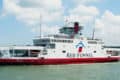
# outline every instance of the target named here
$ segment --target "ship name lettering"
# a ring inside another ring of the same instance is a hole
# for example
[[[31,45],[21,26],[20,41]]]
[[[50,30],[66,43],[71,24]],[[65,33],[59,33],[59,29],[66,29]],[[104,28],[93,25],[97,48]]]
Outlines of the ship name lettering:
[[[92,53],[84,53],[80,54],[76,53],[78,54],[72,53],[67,53],[67,57],[73,58],[86,57],[93,57]]]

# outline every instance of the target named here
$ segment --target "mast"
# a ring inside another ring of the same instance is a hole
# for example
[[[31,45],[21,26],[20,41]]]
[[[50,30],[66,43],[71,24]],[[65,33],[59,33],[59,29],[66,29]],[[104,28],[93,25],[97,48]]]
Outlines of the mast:
[[[94,26],[93,27],[92,39],[96,38],[95,37],[95,19],[96,17],[94,15],[93,22]]]
[[[40,37],[41,39],[42,31],[41,33],[42,29],[41,26],[42,28],[42,15],[40,13],[40,25],[39,23],[40,28],[40,32],[39,35],[40,33]]]
[[[92,40],[93,38],[94,40],[95,32],[95,28],[93,28]]]

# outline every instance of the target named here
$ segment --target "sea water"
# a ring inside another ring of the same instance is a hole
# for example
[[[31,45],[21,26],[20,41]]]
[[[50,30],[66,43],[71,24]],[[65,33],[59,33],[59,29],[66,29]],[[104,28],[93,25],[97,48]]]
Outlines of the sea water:
[[[35,66],[31,65],[27,65],[11,66],[0,66],[0,80],[120,80],[120,62],[116,62],[112,63],[102,63],[86,64],[77,64],[61,65],[39,65]]]

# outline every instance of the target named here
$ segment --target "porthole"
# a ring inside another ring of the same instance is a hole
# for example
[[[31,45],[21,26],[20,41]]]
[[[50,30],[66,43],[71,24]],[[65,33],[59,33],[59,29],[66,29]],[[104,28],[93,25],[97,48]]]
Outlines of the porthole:
[[[93,52],[96,53],[96,51]]]
[[[66,53],[65,49],[64,51],[63,49],[62,53]]]

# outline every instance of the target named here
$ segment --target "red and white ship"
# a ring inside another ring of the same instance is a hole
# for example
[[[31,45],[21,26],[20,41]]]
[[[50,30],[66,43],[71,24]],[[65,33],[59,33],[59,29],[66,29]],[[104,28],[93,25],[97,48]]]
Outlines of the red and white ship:
[[[110,62],[119,61],[120,57],[120,48],[115,48],[115,49],[107,47],[105,47],[103,41],[99,39],[89,39],[83,36],[81,32],[81,31],[83,27],[78,25],[80,24],[77,22],[75,22],[73,27],[64,27],[59,30],[60,32],[60,34],[58,35],[50,35],[43,37],[37,38],[33,40],[34,45],[32,46],[14,46],[4,47],[0,47],[0,65],[5,64],[10,64],[8,65],[15,64],[21,64],[36,65],[61,64],[71,64],[88,63],[97,63]]]

